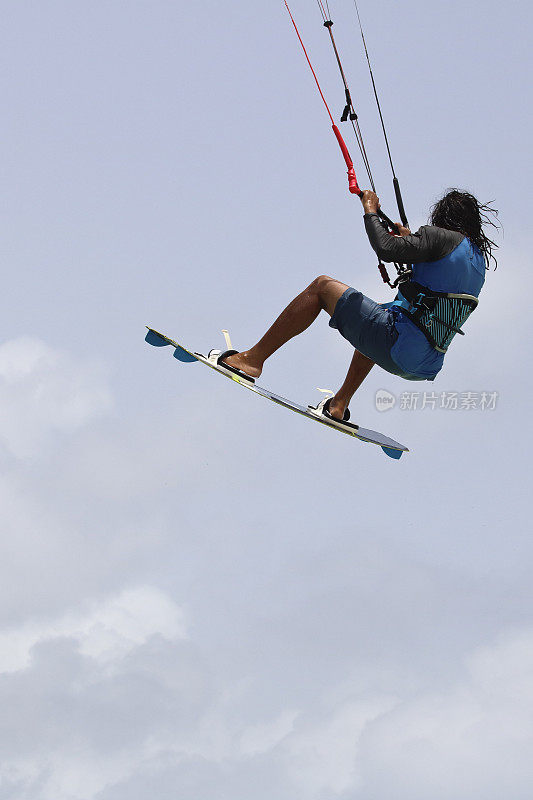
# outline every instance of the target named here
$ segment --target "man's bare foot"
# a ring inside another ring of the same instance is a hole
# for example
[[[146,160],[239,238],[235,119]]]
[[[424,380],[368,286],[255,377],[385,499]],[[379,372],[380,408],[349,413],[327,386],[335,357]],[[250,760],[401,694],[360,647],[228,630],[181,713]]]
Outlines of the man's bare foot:
[[[222,363],[225,363],[240,370],[251,377],[257,378],[261,375],[262,369],[262,365],[260,366],[252,362],[247,351],[244,351],[225,358]]]
[[[331,416],[340,421],[342,421],[346,410],[348,405],[345,401],[338,400],[334,397],[332,397],[329,404],[328,410]]]

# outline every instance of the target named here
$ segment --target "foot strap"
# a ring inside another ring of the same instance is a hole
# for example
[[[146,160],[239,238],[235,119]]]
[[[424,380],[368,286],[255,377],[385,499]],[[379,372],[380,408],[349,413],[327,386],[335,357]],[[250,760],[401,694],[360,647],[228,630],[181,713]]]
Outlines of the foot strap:
[[[234,355],[238,354],[239,351],[230,349],[225,351],[219,355],[216,362],[218,366],[224,369],[237,375],[243,379],[251,383],[255,383],[255,379],[251,376],[248,375],[243,371],[224,362],[224,359]]]
[[[329,410],[330,404],[332,399],[330,396],[325,402],[323,407],[322,412],[326,417],[334,421],[339,422],[347,422],[350,418],[350,412],[348,408],[345,410],[342,421],[332,416]]]
[[[308,406],[309,410],[318,416],[323,416],[337,427],[340,428],[348,428],[354,430],[358,430],[359,426],[348,421],[350,418],[350,413],[348,409],[346,409],[342,420],[332,416],[329,410],[330,404],[332,397],[330,397],[320,403],[316,407],[312,406]],[[319,390],[324,392],[326,390]]]

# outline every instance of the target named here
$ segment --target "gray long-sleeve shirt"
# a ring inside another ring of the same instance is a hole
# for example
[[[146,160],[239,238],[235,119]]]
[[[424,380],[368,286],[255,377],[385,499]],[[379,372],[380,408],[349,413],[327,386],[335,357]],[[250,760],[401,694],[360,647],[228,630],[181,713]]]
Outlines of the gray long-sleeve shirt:
[[[393,262],[405,264],[412,264],[439,260],[450,253],[461,243],[465,236],[459,232],[451,231],[435,226],[423,226],[416,232],[406,236],[393,236],[384,228],[377,213],[364,214],[364,224],[371,246],[381,260],[388,263]]]

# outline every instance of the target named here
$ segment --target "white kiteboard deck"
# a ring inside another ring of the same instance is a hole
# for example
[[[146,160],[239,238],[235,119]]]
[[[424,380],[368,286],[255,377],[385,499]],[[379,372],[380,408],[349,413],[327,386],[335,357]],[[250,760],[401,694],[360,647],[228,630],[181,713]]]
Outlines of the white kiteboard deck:
[[[221,369],[211,362],[202,354],[190,351],[175,341],[147,326],[148,332],[145,338],[146,342],[156,347],[170,346],[174,348],[174,357],[181,362],[188,363],[200,362],[251,391],[293,411],[342,433],[349,435],[362,441],[380,446],[387,455],[398,460],[404,452],[409,452],[407,447],[380,433],[359,426],[352,428],[337,426],[325,416],[313,414],[308,408],[276,394],[267,389],[249,381],[235,373],[229,373]]]

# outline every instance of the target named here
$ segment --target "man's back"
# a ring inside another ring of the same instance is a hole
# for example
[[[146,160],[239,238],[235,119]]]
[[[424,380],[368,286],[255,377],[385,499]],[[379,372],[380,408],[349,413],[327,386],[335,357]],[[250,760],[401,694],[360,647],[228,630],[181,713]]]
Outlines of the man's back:
[[[423,226],[415,233],[400,237],[392,236],[383,228],[377,214],[366,214],[365,225],[370,242],[379,257],[385,261],[412,264],[414,281],[434,291],[468,294],[478,297],[485,279],[485,263],[482,253],[461,233],[434,226]],[[396,364],[406,371],[431,380],[442,368],[444,354],[439,352],[431,345],[422,331],[396,306],[391,311],[398,337],[391,350],[391,355]]]

